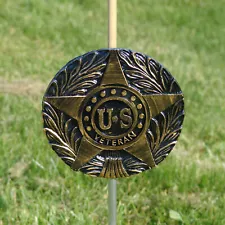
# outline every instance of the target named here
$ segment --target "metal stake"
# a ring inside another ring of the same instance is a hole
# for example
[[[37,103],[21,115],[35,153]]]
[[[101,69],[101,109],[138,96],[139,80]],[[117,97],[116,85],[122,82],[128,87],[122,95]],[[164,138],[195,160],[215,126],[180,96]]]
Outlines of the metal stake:
[[[116,188],[116,180],[114,179],[110,179],[108,183],[108,202],[109,218],[109,225],[116,225],[116,196],[117,195],[116,192],[117,191]]]
[[[116,48],[117,24],[117,0],[108,0],[108,47],[111,48]],[[115,179],[110,179],[108,182],[108,201],[109,225],[116,225],[116,181]]]

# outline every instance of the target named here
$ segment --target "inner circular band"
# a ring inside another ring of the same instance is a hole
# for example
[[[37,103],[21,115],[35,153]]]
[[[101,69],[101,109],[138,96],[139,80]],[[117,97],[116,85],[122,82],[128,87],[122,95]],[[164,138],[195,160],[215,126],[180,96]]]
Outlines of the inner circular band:
[[[131,101],[128,100],[127,96],[122,94],[123,90],[128,92],[129,93],[136,96],[143,105],[143,112],[145,115],[145,123],[144,123],[142,128],[137,136],[128,142],[127,142],[122,145],[117,145],[117,146],[105,144],[96,141],[94,137],[90,136],[89,132],[84,125],[83,120],[83,113],[85,111],[80,111],[80,117],[82,118],[80,121],[79,119],[79,124],[82,129],[81,130],[82,134],[86,136],[87,140],[89,141],[95,146],[102,149],[113,150],[121,150],[130,146],[140,138],[147,130],[150,113],[150,112],[145,100],[143,98],[140,93],[133,89],[128,87],[122,86],[108,85],[106,86],[102,86],[98,87],[89,93],[86,97],[83,103],[83,109],[85,108],[92,97],[94,96],[101,95],[99,94],[101,91],[105,91],[107,93],[111,89],[115,89],[119,91],[122,96],[112,96],[112,93],[111,95],[107,97],[99,96],[101,100],[99,101],[101,102],[97,105],[102,104],[102,102],[104,98],[106,102],[107,101],[111,99],[117,99],[115,100],[121,99],[125,100],[127,105],[132,109],[134,107],[138,114],[138,111],[140,111],[136,109],[135,103],[133,100]],[[114,139],[119,139],[119,136],[115,137],[114,135]],[[94,120],[93,119],[90,114],[90,120]],[[136,117],[137,121],[136,124],[138,121],[138,115],[137,116]],[[97,135],[97,133],[93,128],[93,130]],[[100,137],[102,134],[102,132],[100,132]],[[109,138],[108,138],[110,140],[114,140]],[[95,112],[97,109],[96,107]],[[135,124],[135,122],[132,123]],[[95,104],[94,107],[95,109]]]

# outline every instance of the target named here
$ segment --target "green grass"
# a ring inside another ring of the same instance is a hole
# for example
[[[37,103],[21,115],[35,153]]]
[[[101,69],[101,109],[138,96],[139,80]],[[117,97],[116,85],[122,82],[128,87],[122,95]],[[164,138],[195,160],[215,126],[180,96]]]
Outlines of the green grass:
[[[0,225],[41,224],[57,225],[62,224],[94,225],[107,224],[107,179],[92,179],[80,173],[73,173],[56,155],[50,148],[42,131],[41,102],[44,90],[56,72],[72,58],[91,50],[107,47],[107,1],[94,0],[28,1],[24,0],[12,1],[0,1],[0,75],[0,154]],[[181,136],[177,145],[172,153],[158,168],[130,178],[118,180],[118,224],[181,225],[221,225],[225,224],[225,180],[224,176],[225,168],[225,128],[225,106],[224,102],[225,96],[225,47],[224,42],[225,38],[225,1],[199,0],[134,0],[122,1],[118,1],[118,47],[128,48],[148,54],[163,64],[177,79],[185,95],[185,103],[186,116]],[[182,221],[174,220],[172,209],[181,215]]]

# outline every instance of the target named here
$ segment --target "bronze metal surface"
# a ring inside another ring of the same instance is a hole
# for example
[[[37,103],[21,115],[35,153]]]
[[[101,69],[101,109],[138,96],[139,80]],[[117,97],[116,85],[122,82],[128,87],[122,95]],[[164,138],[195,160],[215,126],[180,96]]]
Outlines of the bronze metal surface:
[[[155,167],[168,155],[174,146],[181,131],[184,115],[184,106],[183,95],[179,86],[170,73],[161,65],[153,59],[143,54],[123,49],[103,49],[87,53],[70,61],[58,72],[49,85],[43,99],[43,110],[44,130],[53,150],[60,156],[62,160],[74,170],[78,170],[92,176],[110,178],[127,177]]]

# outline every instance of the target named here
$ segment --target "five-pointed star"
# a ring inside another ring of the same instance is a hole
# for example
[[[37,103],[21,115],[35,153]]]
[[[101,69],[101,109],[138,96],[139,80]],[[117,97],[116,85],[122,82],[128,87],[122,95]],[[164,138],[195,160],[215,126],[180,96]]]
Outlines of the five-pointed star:
[[[79,112],[81,105],[83,101],[86,96],[60,96],[56,97],[44,97],[44,101],[46,101],[58,109],[62,111],[72,117],[78,121],[80,120],[79,116]],[[117,50],[110,50],[110,56],[109,61],[101,82],[101,86],[104,85],[109,85],[116,84],[125,86],[129,86],[123,73],[117,54]],[[143,95],[143,97],[147,103],[149,107],[151,112],[151,116],[154,117],[158,114],[183,97],[182,94],[154,94],[152,95]],[[155,166],[155,163],[145,134],[143,134],[134,144],[124,149],[126,151],[140,160],[146,163],[151,168]],[[77,156],[73,165],[73,169],[77,170],[85,164],[102,151],[104,150],[90,143],[88,139],[83,135],[78,151]]]

